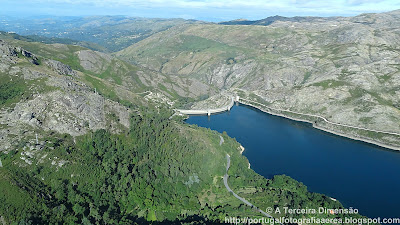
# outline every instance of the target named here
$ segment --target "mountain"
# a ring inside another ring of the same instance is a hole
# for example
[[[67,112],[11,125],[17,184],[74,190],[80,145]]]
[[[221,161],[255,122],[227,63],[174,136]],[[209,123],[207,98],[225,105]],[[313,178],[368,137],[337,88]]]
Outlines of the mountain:
[[[83,47],[59,44],[45,44],[29,41],[25,41],[26,38],[21,38],[15,39],[7,34],[1,36],[5,40],[16,45],[21,46],[30,51],[35,52],[45,57],[51,58],[71,66],[71,68],[84,73],[86,79],[100,78],[113,83],[114,87],[110,84],[107,89],[97,85],[94,79],[92,87],[97,88],[98,92],[105,91],[109,95],[116,99],[122,99],[127,98],[122,91],[127,90],[137,93],[141,93],[154,100],[161,99],[164,103],[167,98],[169,102],[177,107],[200,98],[204,98],[205,95],[216,93],[215,88],[210,87],[202,82],[191,78],[183,78],[166,75],[142,67],[129,64],[113,56],[100,52],[87,49]]]
[[[36,35],[31,35],[23,36],[12,32],[8,32],[0,31],[0,36],[4,39],[12,39],[21,40],[27,42],[39,42],[47,44],[60,44],[77,45],[97,51],[106,52],[107,50],[103,47],[99,45],[93,43],[81,41],[77,41],[66,38],[47,37]]]
[[[168,101],[174,99],[173,95],[167,96],[175,90],[167,86],[169,81],[173,86],[180,83],[174,78],[128,64],[104,53],[97,52],[77,46],[28,42],[8,38],[0,42],[0,77],[0,147],[0,221],[4,224],[65,224],[144,224],[148,223],[191,224],[213,224],[226,223],[226,217],[259,217],[263,215],[246,205],[229,192],[224,186],[223,177],[226,172],[226,155],[230,154],[229,183],[232,190],[254,203],[261,209],[269,207],[314,208],[322,207],[333,208],[344,208],[339,202],[324,195],[308,192],[306,186],[284,175],[266,179],[248,168],[248,161],[240,152],[240,144],[226,134],[183,123],[182,117],[174,116]],[[326,214],[306,215],[321,218],[333,217]],[[158,89],[161,82],[167,91]],[[288,216],[283,213],[272,213],[276,216]],[[296,218],[305,216],[299,213]],[[187,79],[182,85],[190,83]]]
[[[400,111],[399,54],[400,32],[399,27],[400,10],[376,14],[363,14],[353,17],[319,18],[287,18],[275,17],[260,21],[251,26],[212,24],[187,24],[157,33],[115,54],[122,59],[173,76],[194,78],[225,91],[238,94],[242,97],[261,103],[276,113],[287,117],[309,121],[316,127],[349,137],[366,141],[395,149],[400,149]],[[268,26],[258,26],[263,23]]]
[[[227,25],[254,25],[267,26],[275,22],[299,22],[303,23],[308,22],[332,21],[338,19],[338,17],[301,17],[297,16],[293,17],[286,17],[275,15],[277,16],[266,17],[268,18],[253,21],[249,20],[242,19],[229,21],[221,22],[218,24]]]

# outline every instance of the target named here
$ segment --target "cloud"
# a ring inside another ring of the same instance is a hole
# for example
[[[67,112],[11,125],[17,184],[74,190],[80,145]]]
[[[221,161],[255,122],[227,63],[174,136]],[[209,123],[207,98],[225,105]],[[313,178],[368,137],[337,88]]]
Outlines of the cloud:
[[[396,0],[323,0],[325,1],[317,0],[31,0],[31,2],[38,2],[50,4],[60,3],[71,4],[91,4],[96,6],[109,7],[118,7],[122,6],[135,7],[167,7],[190,8],[194,9],[197,8],[232,8],[236,9],[243,8],[253,8],[264,9],[283,8],[296,10],[296,6],[303,9],[305,8],[311,11],[319,9],[323,9],[330,12],[330,8],[338,8],[347,11],[357,10],[357,7],[366,5],[371,6],[378,6],[379,9],[383,6],[389,10],[392,9],[390,6],[396,5]],[[370,10],[374,10],[374,8],[370,8]]]
[[[347,0],[347,3],[350,5],[357,5],[372,4],[379,4],[385,1],[383,0]]]
[[[208,18],[208,17],[229,19],[244,18],[252,19],[263,18],[272,15],[294,16],[298,15],[317,16],[340,16],[355,15],[366,12],[380,12],[393,10],[400,7],[398,0],[21,0],[17,1],[9,0],[1,0],[6,2],[1,4],[7,6],[7,2],[12,3],[15,5],[20,4],[32,5],[33,8],[45,6],[61,13],[66,13],[76,9],[76,13],[87,14],[108,14],[112,15],[119,14],[152,17],[173,17],[196,18]]]

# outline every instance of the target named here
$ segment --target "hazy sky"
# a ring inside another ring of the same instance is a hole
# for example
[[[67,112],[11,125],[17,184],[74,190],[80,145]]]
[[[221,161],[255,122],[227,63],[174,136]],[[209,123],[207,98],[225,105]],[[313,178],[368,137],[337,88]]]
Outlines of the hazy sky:
[[[196,19],[216,21],[229,20],[241,18],[252,19],[259,19],[274,15],[291,16],[349,16],[367,12],[382,12],[400,9],[400,0],[172,0],[168,1],[164,0],[0,0],[1,4],[0,11],[0,15],[30,16],[35,15],[81,16],[94,15],[122,15],[142,17],[182,18],[189,19]]]

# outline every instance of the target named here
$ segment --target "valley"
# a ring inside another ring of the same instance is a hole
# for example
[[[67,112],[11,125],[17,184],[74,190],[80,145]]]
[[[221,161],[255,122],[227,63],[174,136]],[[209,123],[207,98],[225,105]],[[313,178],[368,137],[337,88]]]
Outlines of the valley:
[[[315,128],[396,150],[400,149],[400,48],[400,10],[385,13],[363,14],[354,17],[302,18],[274,17],[259,21],[234,21],[215,23],[192,20],[135,18],[120,16],[66,17],[26,20],[7,17],[0,26],[0,79],[0,203],[0,224],[212,224],[223,224],[226,217],[263,217],[260,211],[269,207],[310,208],[322,207],[344,209],[343,205],[329,196],[309,191],[306,185],[285,175],[276,174],[272,177],[264,177],[249,167],[249,161],[242,153],[241,144],[227,134],[185,123],[186,114],[212,114],[231,110],[236,100],[271,114],[311,123]],[[226,189],[228,183],[232,191],[249,200],[256,208],[250,207]],[[319,214],[317,218],[338,218],[343,219],[346,215]],[[294,214],[293,218],[312,218],[313,214]],[[282,213],[271,213],[274,218],[288,216]],[[358,213],[355,218],[366,218]]]

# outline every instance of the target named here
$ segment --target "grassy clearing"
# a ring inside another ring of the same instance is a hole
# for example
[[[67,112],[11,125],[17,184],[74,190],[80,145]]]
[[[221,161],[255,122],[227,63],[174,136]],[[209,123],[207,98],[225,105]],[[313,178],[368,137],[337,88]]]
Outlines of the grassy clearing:
[[[336,88],[342,86],[347,86],[348,84],[347,82],[338,80],[325,80],[315,83],[311,84],[312,86],[316,86],[321,87],[325,90],[329,88]]]
[[[117,94],[115,92],[112,88],[105,84],[101,81],[88,75],[84,75],[84,79],[89,83],[92,88],[96,89],[97,92],[102,95],[113,100],[117,100],[118,98]]]
[[[0,74],[1,83],[0,86],[0,107],[9,107],[21,101],[31,99],[32,95],[38,93],[45,93],[56,90],[58,89],[55,87],[45,85],[46,78],[41,78],[33,80],[25,80],[20,76],[14,76],[12,77],[8,75],[4,74]]]
[[[2,76],[1,79],[2,79],[2,83],[0,85],[0,106],[8,106],[14,103],[15,103],[19,102],[22,98],[27,97],[25,93],[27,91],[28,87],[26,83],[23,80],[19,79],[15,79],[15,77],[12,81],[9,77]]]
[[[311,72],[307,71],[304,75],[304,77],[302,83],[302,84],[306,83],[309,78],[311,77]]]

